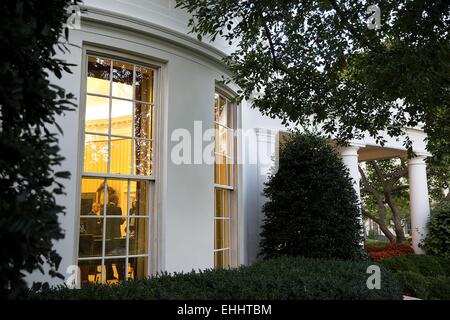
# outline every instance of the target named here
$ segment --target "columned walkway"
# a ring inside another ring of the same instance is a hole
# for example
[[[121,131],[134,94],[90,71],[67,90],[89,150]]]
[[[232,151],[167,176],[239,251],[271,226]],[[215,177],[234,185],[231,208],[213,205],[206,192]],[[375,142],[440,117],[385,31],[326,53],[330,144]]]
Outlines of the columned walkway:
[[[410,198],[411,226],[412,232],[412,243],[414,250],[417,254],[424,254],[423,250],[418,246],[426,235],[426,227],[430,214],[429,198],[427,181],[426,164],[425,160],[428,155],[419,155],[414,158],[408,160],[408,175]],[[340,149],[340,154],[344,163],[347,167],[354,182],[354,187],[359,200],[360,198],[360,174],[358,168],[358,163],[362,161],[385,159],[400,156],[406,156],[405,150],[391,150],[383,148],[356,143],[353,143],[348,146]]]

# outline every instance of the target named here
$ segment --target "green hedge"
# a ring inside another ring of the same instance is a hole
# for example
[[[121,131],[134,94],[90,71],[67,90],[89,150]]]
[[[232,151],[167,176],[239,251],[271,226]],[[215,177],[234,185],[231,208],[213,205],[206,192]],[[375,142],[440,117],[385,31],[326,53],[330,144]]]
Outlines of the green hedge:
[[[399,279],[402,284],[403,294],[423,299],[450,299],[450,259],[440,257],[424,255],[405,255],[407,256],[388,258],[381,262],[385,267],[396,272]]]
[[[380,290],[369,290],[365,284],[369,275],[366,272],[369,262],[356,262],[281,257],[274,259],[258,262],[250,266],[229,270],[211,270],[195,273],[169,275],[165,274],[145,280],[131,282],[124,282],[118,285],[90,285],[78,290],[72,290],[62,287],[49,289],[38,292],[30,292],[28,298],[33,299],[161,299],[218,299],[222,300],[237,299],[265,300],[308,299],[402,299],[402,292],[398,280],[394,274],[382,266],[382,286]]]
[[[428,234],[423,244],[423,246],[427,254],[449,258],[450,258],[450,200],[443,200],[432,210],[431,214],[431,218],[427,226]]]

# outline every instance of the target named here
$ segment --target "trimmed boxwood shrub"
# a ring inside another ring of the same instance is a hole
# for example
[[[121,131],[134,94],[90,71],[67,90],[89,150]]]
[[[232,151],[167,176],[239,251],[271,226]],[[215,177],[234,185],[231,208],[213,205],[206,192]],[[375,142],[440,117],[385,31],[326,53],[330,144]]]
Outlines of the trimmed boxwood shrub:
[[[404,295],[410,296],[422,299],[427,299],[429,296],[428,289],[429,285],[428,282],[428,278],[420,274],[415,272],[405,271],[398,271],[397,275],[402,284],[403,290]]]
[[[433,256],[423,255],[416,255],[410,254],[405,256],[388,258],[382,261],[382,264],[390,269],[397,271],[409,271],[421,274],[421,275],[434,277],[439,276],[450,276],[450,259],[447,259]]]
[[[342,261],[310,259],[306,258],[281,257],[274,259],[258,262],[252,265],[228,270],[207,270],[202,272],[170,275],[166,274],[144,280],[124,282],[117,285],[90,285],[78,290],[73,290],[62,287],[49,289],[38,292],[30,292],[28,299],[86,299],[90,300],[103,299],[190,299],[201,300],[206,299],[235,300],[249,299],[253,300],[320,299],[402,299],[402,291],[395,275],[381,265],[382,286],[380,290],[369,290],[365,284],[369,275],[366,272],[369,262]]]
[[[269,178],[264,193],[268,200],[263,209],[265,216],[261,234],[261,253],[263,257],[269,258],[286,255],[291,256],[301,256],[315,258],[342,259],[356,260],[366,257],[361,247],[362,233],[358,200],[348,171],[334,148],[326,139],[308,134],[293,132],[288,140],[280,151],[278,171]]]
[[[428,224],[428,233],[423,245],[424,248],[427,254],[446,257],[450,258],[450,200],[444,200],[433,209],[431,214],[431,218]]]
[[[386,267],[396,272],[399,279],[402,284],[404,294],[423,299],[450,299],[450,259],[440,257],[424,255],[405,255],[407,256],[387,258],[380,263]]]

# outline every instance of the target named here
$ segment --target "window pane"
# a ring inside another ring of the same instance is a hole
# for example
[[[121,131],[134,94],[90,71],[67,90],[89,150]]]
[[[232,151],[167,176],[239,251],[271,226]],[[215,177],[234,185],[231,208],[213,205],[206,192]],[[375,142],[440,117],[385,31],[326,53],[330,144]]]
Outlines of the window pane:
[[[129,258],[128,275],[128,279],[136,280],[140,280],[146,278],[148,274],[148,257],[139,257],[137,258]]]
[[[230,246],[229,238],[230,234],[229,229],[230,225],[229,224],[230,221],[228,219],[224,219],[223,222],[224,231],[223,246],[225,248],[229,248]]]
[[[217,122],[218,122],[219,116],[219,96],[216,92],[214,99],[215,99],[214,104],[214,121]]]
[[[149,205],[149,183],[142,181],[130,181],[130,201],[131,203],[129,213],[130,216],[147,216],[149,213],[148,207]]]
[[[111,134],[116,135],[131,137],[132,133],[132,119],[133,103],[129,101],[120,100],[116,99],[112,99],[111,118]]]
[[[134,174],[137,175],[150,176],[152,173],[152,165],[151,160],[152,146],[152,142],[149,140],[139,139],[135,139],[135,147],[134,151],[135,163],[135,170]]]
[[[214,253],[215,266],[216,268],[220,268],[223,267],[223,253],[222,251],[218,251]]]
[[[131,157],[132,139],[113,137],[111,137],[111,153],[110,174],[121,174],[130,175],[131,171],[132,162]]]
[[[107,194],[106,203],[107,205],[106,210],[108,216],[113,215],[120,215],[125,216],[127,211],[128,205],[127,203],[128,199],[128,180],[118,179],[107,179]]]
[[[233,111],[234,107],[233,103],[232,103],[229,101],[227,101],[227,126],[230,128],[235,128],[234,123],[233,115],[234,113]]]
[[[216,189],[215,192],[215,217],[223,217],[224,215],[223,209],[224,207],[224,202],[223,204],[224,198],[223,200],[224,191],[220,189]]]
[[[229,259],[230,255],[230,250],[226,250],[224,251],[223,252],[223,268],[228,268],[230,265],[230,260],[229,262],[230,258]]]
[[[81,193],[80,216],[88,216],[101,215],[103,214],[104,194],[104,179],[86,178],[82,179]]]
[[[91,283],[95,282],[96,283],[101,283],[102,279],[102,263],[101,259],[96,259],[98,260],[82,260],[78,262],[78,265],[80,269],[80,275],[81,285],[85,285],[90,282]]]
[[[152,69],[140,66],[136,66],[136,76],[135,89],[136,95],[135,99],[139,101],[150,102],[148,103],[153,103],[153,71]]]
[[[110,95],[110,80],[111,64],[111,60],[92,56],[88,56],[88,67],[87,90],[88,93],[92,93],[106,95]]]
[[[216,137],[218,140],[218,147],[217,152],[221,154],[226,155],[228,154],[227,145],[228,147],[228,134],[227,129],[221,126],[219,126],[218,135],[218,137]]]
[[[79,250],[79,257],[102,257],[102,247],[103,225],[103,220],[100,216],[96,217],[82,218],[80,220],[80,227]]]
[[[214,133],[214,143],[215,141],[214,147],[215,149],[213,150],[217,153],[219,153],[220,147],[220,141],[219,136],[220,138],[219,131],[220,133],[219,128],[220,126],[217,124],[215,124]]]
[[[227,170],[228,184],[229,186],[233,186],[233,173],[234,175],[233,168],[233,163],[232,159],[227,159]]]
[[[226,217],[230,217],[230,195],[231,191],[225,190],[223,190],[223,216]]]
[[[225,144],[226,151],[226,155],[231,158],[233,157],[234,136],[234,132],[233,129],[229,129],[227,130],[226,145]]]
[[[108,137],[102,136],[97,135],[85,134],[84,160],[84,172],[103,173],[107,173],[108,151]]]
[[[109,98],[105,98],[94,96],[87,95],[86,100],[85,126],[85,131],[87,132],[102,133],[107,134],[109,130]]]
[[[223,248],[223,220],[221,219],[216,219],[215,222],[215,249],[219,249]]]
[[[227,176],[227,167],[226,162],[227,160],[225,156],[218,156],[219,162],[218,161],[219,167],[219,184],[224,185],[228,185]]]
[[[122,256],[126,254],[126,238],[122,230],[125,225],[125,218],[109,218],[109,216],[106,220],[106,224],[105,247],[105,255],[110,256]]]
[[[118,61],[113,61],[113,83],[112,96],[116,97],[128,99],[133,99],[133,65]]]
[[[130,218],[130,224],[129,228],[130,232],[129,247],[129,255],[148,254],[148,218]]]
[[[135,123],[134,122],[135,128],[135,137],[147,139],[152,139],[152,106],[148,104],[136,103],[134,119]]]
[[[228,112],[227,103],[226,99],[221,96],[219,97],[218,116],[218,123],[224,126],[228,126]]]
[[[219,165],[216,160],[214,167],[214,182],[215,184],[219,184],[220,180],[219,173],[220,173],[220,169]],[[216,158],[217,160],[217,156],[216,154]]]
[[[125,265],[125,259],[123,258],[119,258],[115,259],[105,259],[105,269],[106,283],[111,284],[118,283],[116,282],[121,281],[125,280],[125,274],[126,270]]]

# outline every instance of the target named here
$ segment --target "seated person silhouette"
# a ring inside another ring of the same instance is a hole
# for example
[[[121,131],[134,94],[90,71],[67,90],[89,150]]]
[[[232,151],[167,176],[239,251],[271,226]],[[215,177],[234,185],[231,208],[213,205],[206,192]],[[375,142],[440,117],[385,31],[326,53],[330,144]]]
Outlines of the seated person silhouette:
[[[93,218],[87,218],[81,219],[80,232],[80,245],[79,250],[80,254],[88,256],[96,256],[101,255],[101,241],[103,232],[103,222],[101,217],[102,213],[101,211],[102,205],[98,203],[93,203],[91,210],[86,216],[94,216],[98,217],[97,219]],[[88,274],[96,274],[97,265],[90,265],[84,267],[84,272],[82,272],[82,283],[86,282],[88,279]],[[95,238],[99,239],[100,242],[94,242]]]
[[[119,200],[117,195],[113,192],[109,197],[109,202],[106,208],[106,212],[107,218],[117,216],[117,218],[111,219],[107,219],[108,223],[107,224],[105,239],[108,248],[107,252],[113,255],[123,255],[126,253],[119,250],[123,247],[121,242],[126,240],[122,237],[121,230],[121,226],[126,220],[122,215],[122,209],[118,205]],[[107,259],[105,261],[106,275],[108,280],[123,280],[125,276],[125,270],[124,259]],[[118,275],[118,279],[114,277],[113,264],[115,264]]]

